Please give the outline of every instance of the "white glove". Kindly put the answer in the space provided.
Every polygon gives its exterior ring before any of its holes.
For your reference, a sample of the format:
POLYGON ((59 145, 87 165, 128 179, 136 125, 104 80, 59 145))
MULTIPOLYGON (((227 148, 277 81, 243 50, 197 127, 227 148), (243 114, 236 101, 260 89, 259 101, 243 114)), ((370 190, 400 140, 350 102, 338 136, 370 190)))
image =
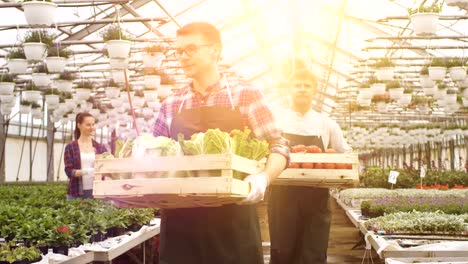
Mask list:
POLYGON ((81 171, 82 171, 82 175, 84 176, 88 175, 92 175, 94 172, 94 168, 82 168, 81 171))
POLYGON ((259 202, 259 201, 263 200, 265 192, 269 182, 269 177, 267 174, 262 172, 262 173, 247 176, 244 180, 245 181, 250 183, 250 191, 247 197, 238 204, 251 204, 259 202))

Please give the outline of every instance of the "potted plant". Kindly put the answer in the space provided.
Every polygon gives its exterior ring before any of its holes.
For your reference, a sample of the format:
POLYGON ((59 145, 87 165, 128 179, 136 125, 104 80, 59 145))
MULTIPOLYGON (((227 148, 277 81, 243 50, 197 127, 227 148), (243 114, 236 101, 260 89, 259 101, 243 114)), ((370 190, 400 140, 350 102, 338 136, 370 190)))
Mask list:
POLYGON ((49 26, 53 24, 55 19, 55 13, 57 6, 50 0, 44 0, 40 1, 34 0, 25 0, 22 2, 22 6, 27 23, 32 26, 49 26))
POLYGON ((434 87, 435 84, 433 80, 429 77, 429 73, 428 66, 423 66, 420 71, 420 83, 421 87, 425 88, 434 87))
POLYGON ((145 100, 144 96, 143 91, 139 90, 137 90, 133 93, 132 100, 133 106, 139 108, 143 107, 145 100))
POLYGON ((447 71, 445 59, 441 58, 433 58, 429 65, 428 70, 430 79, 431 79, 435 81, 442 81, 445 77, 447 71))
POLYGON ((439 13, 441 12, 443 3, 438 4, 435 1, 432 5, 428 6, 421 5, 416 8, 408 9, 409 14, 413 28, 416 35, 433 35, 436 33, 439 19, 439 13))
POLYGON ((7 66, 11 74, 21 74, 26 73, 28 64, 27 65, 26 57, 22 48, 20 47, 18 48, 13 48, 8 51, 7 57, 8 61, 7 66))
POLYGON ((32 102, 25 100, 24 100, 20 102, 19 111, 20 114, 29 114, 31 110, 31 106, 32 102))
POLYGON ((59 103, 59 91, 55 90, 57 89, 49 88, 49 90, 48 88, 44 94, 45 100, 49 109, 54 109, 59 103))
POLYGON ((128 65, 128 59, 127 57, 123 58, 119 58, 115 57, 109 59, 109 62, 111 69, 127 69, 128 65))
POLYGON ((446 96, 447 92, 447 85, 441 82, 437 84, 438 89, 434 95, 434 99, 442 99, 446 96))
POLYGON ((48 71, 46 66, 43 64, 42 64, 33 69, 32 77, 32 81, 36 86, 41 87, 49 86, 51 83, 50 75, 48 75, 48 71))
POLYGON ((160 86, 161 82, 161 75, 165 75, 163 71, 156 68, 145 68, 144 71, 144 80, 145 88, 153 90, 157 89, 160 86))
POLYGON ((391 60, 390 58, 381 58, 375 63, 374 67, 377 69, 375 74, 378 80, 389 81, 393 79, 394 75, 394 64, 391 60))
POLYGON ((73 84, 73 80, 77 79, 76 78, 75 73, 65 71, 61 73, 60 74, 58 78, 55 82, 55 83, 57 87, 58 91, 63 92, 71 92, 72 90, 73 84))
POLYGON ((13 94, 15 85, 14 80, 14 75, 4 73, 0 75, 0 95, 11 95, 13 94))
POLYGON ((47 53, 47 49, 52 46, 55 36, 50 34, 44 30, 40 30, 36 31, 32 30, 25 35, 23 42, 23 47, 26 58, 29 61, 42 61, 45 57, 47 53))
POLYGON ((128 75, 128 71, 122 70, 111 70, 112 78, 115 82, 120 83, 125 83, 126 79, 129 80, 128 75), (126 75, 127 73, 127 77, 126 75))
POLYGON ((64 71, 68 59, 71 55, 71 51, 65 48, 54 47, 48 49, 48 55, 45 60, 49 72, 52 72, 59 73, 64 71))
POLYGON ((373 76, 369 78, 368 83, 370 84, 370 88, 374 96, 375 95, 381 95, 385 94, 386 88, 385 83, 380 82, 375 76, 373 76))
POLYGON ((127 58, 129 55, 131 46, 131 42, 129 41, 129 37, 124 33, 118 25, 110 25, 107 29, 101 32, 101 37, 106 43, 108 54, 110 58, 127 58))
POLYGON ((92 82, 88 81, 81 81, 77 86, 77 87, 75 90, 75 99, 78 100, 87 100, 90 98, 92 89, 94 88, 94 84, 92 82))
POLYGON ((388 88, 389 95, 392 100, 398 100, 402 97, 404 90, 405 89, 401 87, 401 85, 399 81, 391 81, 386 84, 387 90, 388 88))
POLYGON ((10 243, 6 243, 4 244, 0 244, 0 263, 4 263, 25 264, 34 263, 39 261, 42 259, 41 252, 37 249, 33 247, 26 247, 21 245, 17 246, 10 243))
POLYGON ((52 245, 53 253, 62 254, 67 256, 68 254, 68 249, 71 244, 73 241, 73 239, 70 233, 70 228, 66 225, 60 225, 62 226, 57 226, 53 231, 52 229, 50 235, 49 240, 49 244, 52 245))
POLYGON ((143 63, 145 68, 150 68, 161 67, 162 61, 163 61, 165 57, 164 53, 165 49, 162 45, 156 44, 153 45, 151 45, 144 48, 143 63))
POLYGON ((413 89, 409 88, 405 88, 403 92, 403 93, 402 97, 398 100, 398 104, 401 106, 407 106, 411 103, 412 97, 413 89))
POLYGON ((457 89, 453 88, 449 88, 451 89, 447 89, 446 94, 447 95, 443 98, 444 100, 446 105, 451 105, 456 104, 457 100, 457 89))
POLYGON ((451 59, 447 61, 447 66, 449 73, 450 78, 451 76, 452 81, 461 81, 465 79, 467 75, 466 72, 465 64, 465 60, 461 58, 457 58, 459 59, 451 59))
POLYGON ((23 99, 30 102, 36 102, 40 100, 41 98, 41 93, 38 87, 36 86, 32 83, 27 83, 24 88, 25 88, 23 92, 23 99))
POLYGON ((38 119, 42 119, 43 117, 43 113, 42 108, 40 104, 36 102, 32 102, 31 107, 31 113, 32 117, 38 119))

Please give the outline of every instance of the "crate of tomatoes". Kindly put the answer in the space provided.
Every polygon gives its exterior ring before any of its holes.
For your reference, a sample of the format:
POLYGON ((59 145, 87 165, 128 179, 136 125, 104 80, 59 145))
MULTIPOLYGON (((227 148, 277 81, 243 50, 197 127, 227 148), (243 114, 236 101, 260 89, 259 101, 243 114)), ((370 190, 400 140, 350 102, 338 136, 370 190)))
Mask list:
POLYGON ((353 187, 359 185, 359 162, 357 153, 338 153, 333 149, 328 149, 324 152, 317 146, 313 146, 298 145, 291 148, 291 161, 289 167, 272 183, 280 185, 288 185, 311 186, 324 188, 341 187, 353 187))

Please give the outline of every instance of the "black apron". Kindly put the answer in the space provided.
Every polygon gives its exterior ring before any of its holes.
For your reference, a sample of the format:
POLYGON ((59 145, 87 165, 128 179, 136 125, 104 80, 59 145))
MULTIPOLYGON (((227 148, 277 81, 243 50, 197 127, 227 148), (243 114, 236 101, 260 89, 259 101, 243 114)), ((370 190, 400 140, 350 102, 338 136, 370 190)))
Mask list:
MULTIPOLYGON (((271 244, 271 255, 270 264, 326 264, 329 232, 330 226, 330 213, 328 205, 329 191, 325 188, 317 188, 301 186, 270 185, 270 195, 268 201, 268 214, 271 244)), ((284 137, 288 139, 291 146, 300 145, 315 145, 319 147, 324 151, 323 142, 321 136, 306 136, 290 134, 284 134, 284 137)))
MULTIPOLYGON (((256 264, 263 263, 263 256, 259 224, 256 212, 255 205, 242 205, 230 204, 218 207, 206 207, 171 209, 162 209, 160 258, 160 264, 256 264)), ((182 105, 171 123, 171 137, 176 140, 179 133, 183 133, 187 140, 192 134, 205 131, 211 128, 218 128, 223 131, 228 132, 234 129, 244 129, 243 122, 239 109, 228 107, 203 107, 195 109, 181 110, 182 105)))

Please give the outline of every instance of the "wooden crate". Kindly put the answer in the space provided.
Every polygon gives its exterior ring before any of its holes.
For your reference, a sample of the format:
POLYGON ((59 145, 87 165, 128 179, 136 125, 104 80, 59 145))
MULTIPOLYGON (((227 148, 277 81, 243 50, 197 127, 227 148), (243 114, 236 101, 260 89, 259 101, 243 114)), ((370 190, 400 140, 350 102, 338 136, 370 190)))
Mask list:
POLYGON ((95 178, 93 192, 95 198, 112 200, 119 207, 150 208, 176 208, 210 206, 218 206, 240 201, 249 193, 250 187, 247 182, 233 178, 234 170, 250 174, 255 174, 263 170, 263 165, 256 161, 247 159, 233 154, 222 154, 218 155, 204 155, 173 157, 160 157, 136 159, 131 158, 119 159, 95 159, 95 178), (204 171, 207 170, 215 170, 220 172, 219 177, 207 177, 159 178, 103 180, 103 175, 115 173, 129 173, 140 176, 146 173, 150 174, 156 171, 204 171))
POLYGON ((289 185, 310 186, 322 188, 343 187, 353 187, 359 185, 359 167, 358 154, 356 153, 335 154, 329 153, 316 153, 312 154, 304 153, 291 153, 291 162, 296 163, 341 163, 352 164, 352 169, 295 169, 289 168, 283 171, 281 175, 273 182, 273 184, 284 185, 289 185))

